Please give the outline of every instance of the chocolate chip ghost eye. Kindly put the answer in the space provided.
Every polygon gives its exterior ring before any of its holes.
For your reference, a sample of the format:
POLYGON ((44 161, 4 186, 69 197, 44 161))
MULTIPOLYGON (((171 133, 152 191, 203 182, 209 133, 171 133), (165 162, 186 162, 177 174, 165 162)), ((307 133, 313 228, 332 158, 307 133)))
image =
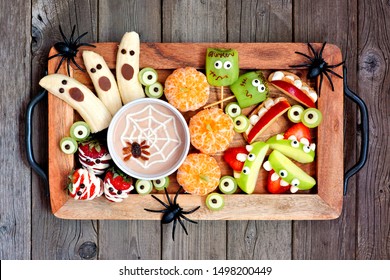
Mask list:
POLYGON ((126 50, 124 49, 122 49, 121 52, 122 54, 126 54, 126 50))
POLYGON ((65 85, 67 84, 67 81, 66 80, 62 80, 62 84, 65 85))
POLYGON ((62 88, 60 88, 59 91, 60 93, 64 93, 64 89, 62 88))
POLYGON ((135 53, 133 50, 130 50, 129 53, 132 57, 135 53))
POLYGON ((91 73, 95 73, 96 71, 96 69, 95 68, 91 68, 90 71, 91 73))
POLYGON ((96 68, 99 70, 102 69, 102 65, 101 64, 97 64, 96 68))

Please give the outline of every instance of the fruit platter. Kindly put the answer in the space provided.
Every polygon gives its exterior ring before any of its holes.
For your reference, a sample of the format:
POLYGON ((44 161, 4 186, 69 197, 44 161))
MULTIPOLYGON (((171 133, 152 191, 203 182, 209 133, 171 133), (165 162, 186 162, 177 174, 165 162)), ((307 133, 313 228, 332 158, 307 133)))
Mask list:
POLYGON ((54 46, 49 54, 48 75, 42 78, 40 85, 48 90, 48 155, 49 159, 48 176, 52 213, 61 219, 160 220, 174 205, 183 220, 310 220, 335 219, 340 215, 343 201, 343 80, 337 77, 342 73, 340 48, 332 44, 278 43, 144 43, 125 36, 139 36, 134 32, 127 32, 121 42, 82 44, 70 64, 65 63, 54 46), (308 73, 312 56, 323 58, 331 68, 332 79, 327 79, 329 72, 311 79, 308 73))

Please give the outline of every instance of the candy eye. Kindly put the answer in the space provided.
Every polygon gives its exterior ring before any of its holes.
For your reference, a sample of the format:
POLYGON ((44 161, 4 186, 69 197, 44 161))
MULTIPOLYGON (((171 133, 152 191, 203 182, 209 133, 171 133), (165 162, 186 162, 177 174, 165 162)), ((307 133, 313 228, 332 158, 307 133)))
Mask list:
POLYGON ((305 153, 309 153, 311 150, 310 146, 305 145, 303 146, 303 150, 305 153))
POLYGON ((129 52, 130 56, 132 56, 136 53, 135 52, 134 50, 130 50, 129 52))
POLYGON ((244 167, 242 171, 243 173, 244 174, 249 175, 250 171, 250 168, 248 167, 244 167))
POLYGON ((215 61, 214 66, 216 69, 221 69, 222 67, 222 62, 218 60, 219 61, 215 61))
POLYGON ((230 61, 226 61, 223 66, 225 66, 223 67, 227 70, 231 68, 232 67, 232 63, 230 61))
POLYGON ((250 153, 247 158, 249 161, 254 161, 256 157, 255 154, 250 153))
POLYGON ((293 123, 297 123, 301 122, 301 117, 304 110, 304 108, 302 106, 298 105, 293 105, 288 111, 288 117, 293 123))
POLYGON ((292 140, 291 142, 291 146, 295 148, 298 148, 299 146, 299 142, 296 140, 292 140))
POLYGON ((266 88, 263 84, 259 84, 261 85, 257 87, 258 91, 261 93, 263 93, 266 89, 266 88))
POLYGON ((285 170, 280 170, 279 172, 279 176, 282 178, 284 178, 288 176, 288 172, 285 170))
POLYGON ((299 186, 300 182, 297 178, 295 178, 291 181, 291 185, 295 187, 299 186))
POLYGON ((252 85, 255 87, 259 87, 261 85, 260 80, 256 79, 252 80, 252 85))

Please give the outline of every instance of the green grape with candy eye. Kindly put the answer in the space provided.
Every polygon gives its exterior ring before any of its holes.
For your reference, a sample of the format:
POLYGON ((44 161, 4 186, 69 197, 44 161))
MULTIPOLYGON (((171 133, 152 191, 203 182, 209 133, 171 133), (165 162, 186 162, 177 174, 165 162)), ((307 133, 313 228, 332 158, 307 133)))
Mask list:
POLYGON ((206 74, 208 83, 213 86, 229 86, 237 80, 239 76, 239 63, 238 54, 237 50, 232 49, 228 49, 208 48, 206 55, 206 74))
POLYGON ((263 102, 268 96, 269 91, 267 83, 262 72, 260 71, 251 71, 253 72, 248 72, 240 76, 230 87, 231 90, 235 96, 240 107, 244 108, 263 102))

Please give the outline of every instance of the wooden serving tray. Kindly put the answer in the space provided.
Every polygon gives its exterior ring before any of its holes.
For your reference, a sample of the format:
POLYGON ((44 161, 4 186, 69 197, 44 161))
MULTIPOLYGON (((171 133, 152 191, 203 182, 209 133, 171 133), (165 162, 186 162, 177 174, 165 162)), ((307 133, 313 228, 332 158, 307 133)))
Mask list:
MULTIPOLYGON (((317 146, 315 163, 300 165, 304 170, 316 178, 318 184, 310 192, 294 194, 269 194, 265 192, 266 172, 262 167, 254 194, 248 195, 243 193, 224 195, 225 207, 219 211, 209 211, 205 204, 205 197, 181 193, 177 202, 186 210, 201 205, 200 209, 189 216, 193 220, 294 220, 335 219, 341 214, 343 198, 343 92, 342 79, 333 78, 335 90, 333 93, 325 78, 317 105, 323 116, 323 120, 319 127, 312 132, 317 146)), ((67 177, 77 163, 77 159, 61 152, 59 145, 61 138, 69 135, 70 126, 81 117, 67 104, 50 93, 48 98, 49 174, 50 193, 52 210, 55 216, 66 219, 112 219, 135 220, 157 220, 161 218, 161 214, 146 212, 143 208, 158 209, 162 206, 149 195, 132 194, 121 203, 110 202, 104 196, 90 201, 78 201, 68 196, 66 189, 67 177)), ((289 70, 289 65, 300 64, 305 60, 302 56, 295 54, 295 50, 308 54, 308 45, 301 43, 141 43, 140 68, 151 67, 159 72, 159 81, 163 83, 168 75, 176 68, 191 66, 203 71, 205 64, 206 47, 233 48, 238 50, 241 72, 262 69, 266 76, 271 72, 277 70, 289 70)), ((102 55, 114 73, 118 43, 112 43, 97 43, 94 51, 102 55)), ((327 44, 322 57, 331 65, 342 61, 341 51, 336 45, 327 44)), ((290 125, 284 115, 264 133, 264 140, 278 132, 283 132, 290 125)), ((93 85, 87 74, 71 65, 71 76, 93 89, 93 85)), ((220 165, 223 175, 227 174, 232 175, 232 170, 222 161, 222 153, 215 155, 220 165)), ((209 103, 218 100, 220 88, 211 88, 209 103)), ((177 190, 176 173, 170 176, 171 183, 168 192, 173 193, 177 190)), ((237 133, 231 146, 241 146, 245 144, 242 136, 237 133)), ((60 58, 49 60, 49 74, 53 74, 60 58)), ((302 69, 294 72, 306 81, 306 71, 302 69)), ((270 85, 270 96, 278 96, 282 94, 270 85)), ((76 60, 80 65, 84 66, 81 56, 83 49, 78 52, 76 60)), ((184 113, 187 122, 196 112, 184 113)), ((165 202, 166 199, 162 192, 154 194, 165 202)), ((59 73, 66 73, 65 62, 61 67, 59 73)), ((225 96, 231 95, 229 88, 225 87, 225 96)), ((49 57, 57 52, 52 47, 49 57)), ((254 107, 245 109, 244 113, 249 113, 254 107)), ((341 66, 334 70, 341 75, 341 66)), ((313 44, 317 50, 322 44, 313 44)), ((297 103, 288 98, 292 105, 297 103)))

